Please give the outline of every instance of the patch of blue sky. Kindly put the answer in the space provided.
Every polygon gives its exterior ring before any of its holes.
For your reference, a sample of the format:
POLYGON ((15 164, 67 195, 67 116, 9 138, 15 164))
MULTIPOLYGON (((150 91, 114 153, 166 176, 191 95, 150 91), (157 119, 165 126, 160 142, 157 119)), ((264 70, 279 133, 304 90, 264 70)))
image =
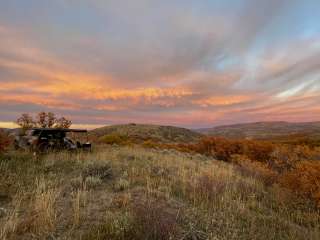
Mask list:
POLYGON ((265 28, 260 31, 250 49, 249 54, 258 56, 271 48, 274 49, 285 47, 288 43, 296 41, 303 39, 310 38, 320 33, 320 2, 312 0, 307 0, 305 1, 293 1, 291 5, 278 15, 273 17, 265 27, 265 28))
POLYGON ((320 76, 317 72, 317 74, 313 74, 307 77, 305 76, 302 82, 295 85, 290 88, 280 92, 275 96, 281 99, 284 98, 284 99, 287 98, 299 95, 304 95, 308 92, 314 92, 318 90, 319 88, 319 80, 320 76))
POLYGON ((225 56, 227 55, 219 57, 215 63, 215 69, 219 71, 225 71, 231 68, 233 68, 241 64, 241 61, 239 57, 237 56, 225 56))

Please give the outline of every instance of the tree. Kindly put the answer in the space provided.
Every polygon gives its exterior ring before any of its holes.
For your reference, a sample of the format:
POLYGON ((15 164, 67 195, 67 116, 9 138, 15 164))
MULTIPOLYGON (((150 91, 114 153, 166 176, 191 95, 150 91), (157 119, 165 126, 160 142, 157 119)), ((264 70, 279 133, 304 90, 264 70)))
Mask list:
POLYGON ((71 124, 72 126, 72 121, 65 118, 66 117, 62 117, 58 119, 57 118, 55 124, 55 128, 70 128, 71 124))
POLYGON ((47 115, 47 127, 49 128, 53 128, 55 124, 57 119, 56 118, 54 113, 50 112, 48 112, 47 115))
POLYGON ((32 116, 26 113, 21 115, 16 121, 18 125, 22 127, 23 130, 29 129, 34 127, 47 128, 68 128, 72 125, 72 121, 65 118, 66 117, 56 118, 56 117, 54 113, 50 112, 46 113, 47 112, 41 112, 37 114, 36 119, 35 121, 32 116))
POLYGON ((26 113, 25 113, 21 115, 22 116, 18 118, 16 122, 23 130, 29 129, 36 126, 36 124, 34 120, 33 121, 33 117, 26 113))
POLYGON ((46 128, 47 126, 47 116, 46 112, 40 112, 39 114, 38 112, 37 119, 37 123, 36 121, 37 126, 41 127, 42 128, 46 128))
POLYGON ((36 124, 37 127, 46 128, 53 128, 57 120, 54 113, 50 112, 46 113, 47 112, 40 112, 39 114, 38 112, 36 119, 37 119, 36 124))

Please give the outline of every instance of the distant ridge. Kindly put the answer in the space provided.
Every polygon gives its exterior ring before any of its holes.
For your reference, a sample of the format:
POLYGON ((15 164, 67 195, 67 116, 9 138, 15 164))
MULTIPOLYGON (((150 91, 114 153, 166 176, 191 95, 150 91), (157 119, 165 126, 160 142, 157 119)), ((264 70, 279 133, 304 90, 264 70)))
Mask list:
POLYGON ((300 134, 305 135, 316 137, 320 137, 320 121, 316 122, 305 122, 297 123, 281 121, 276 121, 274 122, 260 122, 237 124, 220 126, 211 128, 199 129, 197 131, 203 134, 215 136, 221 136, 229 138, 249 138, 260 139, 276 137, 281 136, 296 135, 300 134))
POLYGON ((154 125, 148 124, 140 124, 130 123, 132 124, 115 125, 98 128, 91 131, 90 132, 93 136, 100 137, 107 135, 116 135, 129 137, 142 140, 153 140, 163 142, 193 142, 199 140, 203 135, 200 133, 185 128, 169 126, 154 125))

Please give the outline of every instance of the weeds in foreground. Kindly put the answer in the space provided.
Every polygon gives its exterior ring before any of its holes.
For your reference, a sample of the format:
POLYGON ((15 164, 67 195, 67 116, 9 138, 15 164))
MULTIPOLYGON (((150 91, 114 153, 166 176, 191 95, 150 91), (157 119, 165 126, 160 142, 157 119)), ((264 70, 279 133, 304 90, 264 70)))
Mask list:
POLYGON ((20 237, 24 239, 33 238, 44 239, 50 236, 62 239, 180 239, 319 239, 320 213, 308 200, 301 198, 284 189, 282 185, 271 182, 266 184, 264 179, 269 175, 269 171, 262 175, 254 173, 255 165, 246 168, 217 161, 212 158, 183 153, 172 150, 159 150, 125 147, 107 147, 91 154, 83 153, 72 154, 62 153, 45 156, 40 159, 28 159, 27 155, 16 155, 2 161, 0 169, 4 174, 0 176, 0 191, 10 195, 10 199, 19 199, 18 196, 23 196, 23 201, 2 203, 7 212, 0 220, 1 237, 5 239, 13 239, 20 237), (8 185, 13 186, 9 190, 8 185))
POLYGON ((31 193, 31 199, 29 204, 26 210, 26 216, 21 218, 20 220, 18 232, 20 233, 29 232, 33 234, 39 235, 46 234, 50 232, 54 231, 57 223, 57 215, 56 202, 60 194, 58 189, 52 186, 50 186, 48 182, 42 178, 40 178, 35 180, 35 189, 33 193, 31 193))
POLYGON ((10 235, 15 233, 17 229, 19 222, 19 216, 18 216, 21 204, 22 198, 18 198, 13 201, 13 208, 8 212, 6 217, 5 217, 3 225, 0 228, 0 239, 7 239, 10 235))
POLYGON ((80 225, 82 216, 83 216, 82 209, 86 207, 87 195, 88 193, 85 188, 83 189, 79 189, 75 192, 72 193, 73 200, 72 204, 73 214, 73 221, 72 223, 73 227, 77 227, 80 225))

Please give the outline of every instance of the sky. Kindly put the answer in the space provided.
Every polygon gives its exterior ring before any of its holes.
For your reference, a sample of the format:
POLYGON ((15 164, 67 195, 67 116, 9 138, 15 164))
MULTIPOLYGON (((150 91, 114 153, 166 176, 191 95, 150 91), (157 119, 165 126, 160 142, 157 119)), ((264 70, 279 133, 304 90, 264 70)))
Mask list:
POLYGON ((245 122, 270 121, 320 121, 320 0, 141 0, 11 0, 0 2, 0 126, 9 127, 21 113, 34 114, 41 111, 50 111, 71 119, 75 125, 91 128, 102 125, 129 123, 145 123, 198 128, 245 122))

